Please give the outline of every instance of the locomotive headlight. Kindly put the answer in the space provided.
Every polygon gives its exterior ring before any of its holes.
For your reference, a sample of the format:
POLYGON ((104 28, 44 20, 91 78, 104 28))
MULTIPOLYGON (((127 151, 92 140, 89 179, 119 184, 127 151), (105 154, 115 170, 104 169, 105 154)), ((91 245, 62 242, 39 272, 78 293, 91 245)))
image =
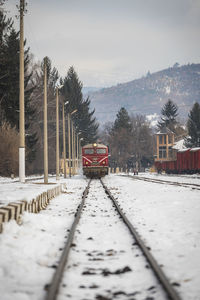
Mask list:
POLYGON ((88 165, 88 164, 87 160, 85 164, 88 165))
POLYGON ((98 145, 95 143, 92 145, 95 147, 98 145))
POLYGON ((103 161, 103 164, 105 164, 105 161, 103 161))

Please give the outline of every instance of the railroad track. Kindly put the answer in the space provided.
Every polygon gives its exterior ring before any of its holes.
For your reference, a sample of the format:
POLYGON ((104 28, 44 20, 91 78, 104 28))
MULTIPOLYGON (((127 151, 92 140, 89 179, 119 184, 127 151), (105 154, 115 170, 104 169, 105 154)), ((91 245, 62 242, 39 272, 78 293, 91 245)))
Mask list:
POLYGON ((80 279, 81 285, 77 288, 85 289, 89 288, 89 294, 82 299, 91 299, 108 300, 123 296, 123 299, 137 299, 133 297, 138 294, 144 299, 165 299, 180 300, 180 297, 174 288, 170 283, 163 271, 141 239, 136 230, 123 212, 118 203, 104 184, 102 180, 94 180, 94 185, 90 180, 83 194, 81 202, 76 210, 75 217, 59 262, 51 282, 48 286, 45 300, 55 300, 60 295, 64 294, 73 299, 79 299, 73 288, 73 279, 69 278, 74 276, 75 269, 81 264, 80 260, 80 251, 84 252, 84 260, 82 263, 82 271, 80 279), (99 243, 101 230, 104 230, 103 238, 100 242, 99 249, 89 246, 92 251, 85 250, 83 243, 86 234, 87 222, 89 222, 93 236, 88 237, 86 243, 99 243), (94 279, 98 281, 100 276, 105 278, 104 282, 108 288, 104 290, 104 294, 94 294, 95 289, 98 289, 99 285, 94 283, 94 279), (130 282, 129 291, 117 290, 118 283, 122 280, 120 276, 126 276, 125 281, 130 282), (130 286, 133 289, 142 273, 141 281, 143 276, 147 276, 142 290, 130 291, 130 286), (108 276, 112 276, 111 285, 116 282, 115 288, 109 287, 108 276), (101 205, 105 205, 105 209, 98 209, 98 201, 102 201, 101 205), (90 286, 85 286, 90 278, 93 278, 93 284, 91 280, 90 286), (124 266, 113 271, 113 267, 125 264, 124 266), (139 273, 134 274, 134 269, 140 268, 139 273), (112 248, 106 249, 107 244, 112 245, 112 248), (112 224, 108 224, 110 219, 114 220, 112 224), (131 243, 129 248, 127 251, 127 243, 131 243), (121 231, 118 234, 116 239, 115 235, 117 231, 121 231), (87 280, 82 279, 84 275, 87 276, 87 280), (85 212, 87 205, 89 213, 85 212), (101 218, 97 217, 101 211, 101 218), (104 267, 108 263, 110 267, 104 267), (71 260, 74 264, 69 265, 71 260), (119 242, 119 235, 122 240, 119 242), (152 297, 154 293, 156 298, 152 297), (118 250, 122 248, 126 250, 118 250), (100 194, 101 198, 98 198, 100 194))
POLYGON ((198 190, 200 190, 200 186, 199 184, 187 183, 182 183, 170 181, 165 180, 161 179, 157 179, 145 177, 141 177, 136 175, 135 176, 131 175, 122 175, 124 176, 135 179, 136 180, 140 180, 153 183, 165 184, 179 186, 193 189, 198 190))

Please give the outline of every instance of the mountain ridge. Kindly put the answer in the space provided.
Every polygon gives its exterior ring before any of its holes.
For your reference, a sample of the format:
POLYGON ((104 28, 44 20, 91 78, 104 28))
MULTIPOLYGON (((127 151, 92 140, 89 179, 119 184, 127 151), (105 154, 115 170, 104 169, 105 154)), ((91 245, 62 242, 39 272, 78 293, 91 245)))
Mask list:
POLYGON ((142 114, 148 115, 159 114, 164 104, 170 99, 178 105, 179 118, 186 118, 194 102, 200 102, 200 64, 191 64, 180 66, 176 63, 173 67, 150 74, 150 72, 144 77, 133 80, 125 83, 121 83, 115 86, 101 89, 95 92, 88 93, 91 101, 91 109, 95 108, 97 120, 102 124, 108 121, 114 121, 117 113, 122 106, 126 108, 129 113, 142 114))

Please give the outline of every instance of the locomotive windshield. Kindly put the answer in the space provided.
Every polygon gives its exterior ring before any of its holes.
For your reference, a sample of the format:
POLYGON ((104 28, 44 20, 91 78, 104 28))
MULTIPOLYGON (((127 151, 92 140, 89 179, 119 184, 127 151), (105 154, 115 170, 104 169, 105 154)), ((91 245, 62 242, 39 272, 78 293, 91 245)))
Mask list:
POLYGON ((98 154, 106 154, 106 149, 97 149, 96 152, 98 154))
POLYGON ((84 149, 84 153, 87 154, 94 154, 94 149, 84 149))

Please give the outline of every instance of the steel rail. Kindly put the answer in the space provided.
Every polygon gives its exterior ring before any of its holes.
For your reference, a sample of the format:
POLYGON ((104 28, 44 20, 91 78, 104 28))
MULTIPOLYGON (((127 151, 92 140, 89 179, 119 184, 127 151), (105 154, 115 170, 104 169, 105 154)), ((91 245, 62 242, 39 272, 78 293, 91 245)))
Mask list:
POLYGON ((52 279, 51 283, 48 288, 45 300, 55 300, 58 293, 60 283, 61 283, 62 278, 64 269, 67 262, 71 246, 74 236, 77 224, 78 224, 85 201, 85 199, 89 191, 90 184, 91 182, 91 178, 86 188, 83 193, 81 202, 77 208, 77 210, 75 214, 75 218, 70 230, 70 232, 66 243, 64 248, 58 265, 52 279))
POLYGON ((178 294, 172 286, 162 270, 150 252, 147 248, 142 240, 136 230, 122 211, 118 203, 114 197, 112 195, 101 179, 100 178, 101 183, 110 199, 112 200, 118 212, 134 237, 135 241, 142 251, 147 260, 151 266, 154 273, 159 281, 163 287, 169 299, 174 300, 181 300, 180 296, 178 294))
POLYGON ((183 183, 170 181, 159 179, 149 178, 145 177, 141 177, 135 176, 136 177, 129 175, 125 175, 125 176, 136 180, 140 180, 154 183, 165 184, 179 186, 187 188, 191 188, 193 189, 200 190, 200 186, 199 184, 187 183, 183 183))

